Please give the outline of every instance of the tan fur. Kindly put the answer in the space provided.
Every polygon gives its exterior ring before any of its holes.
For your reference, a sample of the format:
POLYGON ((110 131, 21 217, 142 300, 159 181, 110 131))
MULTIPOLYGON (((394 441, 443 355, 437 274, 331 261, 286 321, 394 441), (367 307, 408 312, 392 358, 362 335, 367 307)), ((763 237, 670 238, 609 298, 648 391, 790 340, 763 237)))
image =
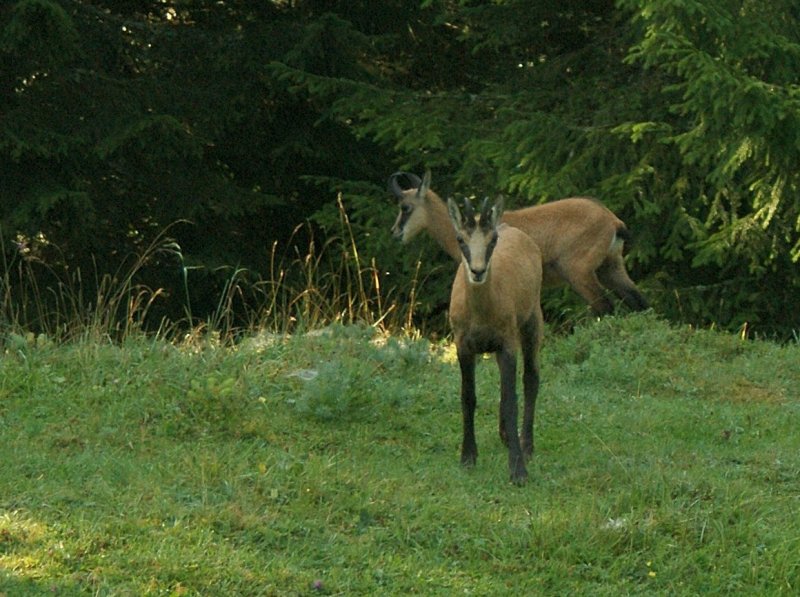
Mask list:
MULTIPOLYGON (((499 338, 504 348, 514 353, 519 350, 519 326, 533 317, 538 321, 537 329, 542 330, 540 299, 542 268, 539 249, 529 236, 510 226, 499 227, 499 240, 491 260, 491 268, 484 283, 479 285, 469 284, 466 265, 463 261, 457 271, 451 291, 449 316, 457 347, 468 336, 499 338)), ((537 336, 537 349, 541 342, 541 332, 537 336)))
POLYGON ((432 237, 455 261, 461 261, 461 253, 456 239, 456 235, 450 220, 445 202, 433 191, 428 190, 423 200, 417 193, 417 189, 412 189, 404 192, 404 198, 400 200, 401 211, 404 206, 412 212, 407 223, 401 227, 402 210, 398 215, 392 230, 393 234, 405 244, 409 242, 420 232, 427 231, 432 237))
MULTIPOLYGON (((619 234, 626 232, 625 224, 612 212, 596 200, 584 197, 573 197, 508 212, 503 215, 502 222, 519 229, 531 237, 541 250, 544 286, 553 286, 566 283, 582 296, 597 314, 603 314, 613 310, 613 306, 605 294, 604 287, 613 291, 634 310, 647 308, 647 303, 628 274, 623 261, 623 241, 619 234)), ((461 259, 453 228, 450 224, 444 201, 423 183, 422 187, 404 191, 398 201, 411 213, 405 226, 401 226, 401 211, 392 230, 406 244, 422 231, 426 231, 455 260, 461 259)))
POLYGON ((523 459, 533 454, 533 421, 539 382, 538 356, 543 332, 543 319, 540 302, 542 263, 539 248, 528 235, 513 227, 498 223, 498 214, 502 212, 502 201, 474 221, 470 216, 463 217, 455 203, 450 202, 449 211, 462 260, 452 286, 449 315, 462 374, 461 398, 464 421, 464 435, 461 460, 464 465, 474 465, 477 455, 474 431, 475 391, 475 356, 487 352, 495 353, 501 377, 500 434, 509 449, 509 471, 512 481, 522 484, 528 476, 523 459), (521 444, 517 428, 516 360, 520 350, 523 356, 523 380, 525 403, 521 444))

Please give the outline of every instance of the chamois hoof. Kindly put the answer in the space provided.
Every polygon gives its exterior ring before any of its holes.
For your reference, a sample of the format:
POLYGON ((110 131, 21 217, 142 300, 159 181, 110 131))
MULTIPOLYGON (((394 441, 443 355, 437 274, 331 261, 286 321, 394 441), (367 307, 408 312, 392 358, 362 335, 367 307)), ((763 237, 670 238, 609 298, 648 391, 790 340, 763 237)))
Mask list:
POLYGON ((462 453, 461 458, 461 465, 466 468, 471 468, 475 466, 477 459, 477 453, 462 453))
POLYGON ((518 486, 522 486, 527 483, 528 476, 527 471, 523 468, 520 470, 518 470, 511 473, 511 481, 514 485, 518 486))

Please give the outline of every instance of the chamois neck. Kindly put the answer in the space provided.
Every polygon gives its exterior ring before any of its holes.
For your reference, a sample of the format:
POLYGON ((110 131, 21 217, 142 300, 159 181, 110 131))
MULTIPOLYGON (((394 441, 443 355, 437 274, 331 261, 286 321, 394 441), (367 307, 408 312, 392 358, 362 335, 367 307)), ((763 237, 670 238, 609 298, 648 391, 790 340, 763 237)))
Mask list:
POLYGON ((429 214, 429 222, 428 231, 431 236, 450 256, 458 262, 462 259, 461 251, 456 238, 456 233, 451 222, 445 202, 437 195, 429 190, 427 197, 427 207, 429 214))

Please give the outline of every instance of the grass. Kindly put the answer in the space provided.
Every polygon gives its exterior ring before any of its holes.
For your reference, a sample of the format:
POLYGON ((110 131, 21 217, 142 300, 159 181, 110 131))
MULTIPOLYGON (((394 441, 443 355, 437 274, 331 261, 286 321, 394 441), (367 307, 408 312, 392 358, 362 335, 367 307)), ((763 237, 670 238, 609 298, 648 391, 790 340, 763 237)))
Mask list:
POLYGON ((505 452, 496 434, 497 371, 491 359, 478 368, 478 465, 470 471, 459 466, 460 421, 457 368, 451 346, 377 333, 372 327, 333 325, 308 334, 253 334, 234 345, 195 338, 181 344, 134 333, 118 344, 87 339, 63 344, 25 335, 7 338, 0 374, 0 595, 135 595, 574 594, 597 595, 795 594, 800 586, 800 419, 800 346, 743 340, 733 335, 671 326, 649 313, 580 324, 570 336, 546 338, 537 419, 537 449, 527 486, 517 488, 508 483, 505 452))
POLYGON ((478 466, 467 471, 458 464, 461 427, 458 399, 459 377, 452 346, 418 339, 411 329, 415 303, 390 301, 394 290, 382 288, 378 267, 361 258, 340 198, 340 231, 293 254, 268 253, 269 278, 253 280, 252 272, 232 269, 215 312, 204 322, 191 312, 189 269, 185 267, 186 322, 163 321, 145 334, 149 313, 167 293, 138 284, 140 269, 164 257, 183 264, 181 248, 164 234, 110 275, 90 275, 49 265, 31 238, 3 256, 0 292, 0 595, 143 595, 574 594, 597 595, 796 594, 800 583, 798 502, 800 497, 800 347, 670 325, 650 313, 596 321, 576 319, 574 333, 546 337, 536 432, 537 450, 525 488, 508 483, 505 451, 497 437, 498 374, 491 358, 478 367, 478 466))

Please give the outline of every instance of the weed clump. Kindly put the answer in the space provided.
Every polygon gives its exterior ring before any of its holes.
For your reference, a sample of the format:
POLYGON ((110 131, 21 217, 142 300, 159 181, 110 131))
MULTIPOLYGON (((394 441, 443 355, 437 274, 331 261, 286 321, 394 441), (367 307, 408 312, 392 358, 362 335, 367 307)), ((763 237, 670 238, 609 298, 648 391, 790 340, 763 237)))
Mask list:
POLYGON ((321 355, 325 358, 312 368, 293 373, 299 384, 297 395, 293 402, 299 414, 318 420, 346 422, 372 420, 383 413, 385 409, 400 409, 415 398, 418 386, 411 382, 410 376, 416 375, 414 368, 428 363, 431 357, 428 342, 404 342, 395 338, 383 339, 375 336, 374 330, 355 326, 331 326, 322 337, 319 347, 323 349, 321 355))
POLYGON ((326 362, 318 367, 307 381, 302 382, 301 391, 296 402, 297 411, 303 415, 324 421, 345 420, 360 420, 367 417, 372 397, 378 394, 379 385, 371 373, 362 367, 354 366, 358 363, 326 362))

